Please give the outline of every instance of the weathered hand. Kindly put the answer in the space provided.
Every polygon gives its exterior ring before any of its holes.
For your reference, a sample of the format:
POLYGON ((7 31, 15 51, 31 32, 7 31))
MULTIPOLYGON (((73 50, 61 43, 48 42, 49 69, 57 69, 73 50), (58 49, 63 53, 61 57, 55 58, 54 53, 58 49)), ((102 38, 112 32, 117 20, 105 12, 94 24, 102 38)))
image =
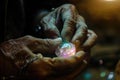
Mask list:
POLYGON ((90 49, 96 40, 97 36, 94 32, 88 29, 87 30, 87 26, 83 17, 79 15, 79 14, 76 9, 74 5, 70 4, 67 4, 63 5, 57 8, 53 11, 48 14, 41 19, 40 24, 42 25, 44 32, 44 36, 48 38, 62 37, 64 39, 75 44, 77 41, 77 47, 79 48, 78 50, 82 49, 81 48, 81 47, 87 49, 85 48, 89 49, 88 48, 90 49))
POLYGON ((39 53, 43 54, 43 55, 47 53, 48 55, 50 55, 48 54, 53 55, 54 52, 56 47, 61 43, 61 38, 51 39, 43 39, 37 38, 30 36, 26 36, 16 39, 12 39, 1 44, 1 50, 4 54, 5 55, 9 58, 13 59, 13 60, 17 59, 21 56, 24 57, 23 60, 26 56, 26 58, 30 56, 33 56, 34 58, 35 54, 39 53))
POLYGON ((41 26, 42 25, 44 32, 44 36, 48 38, 62 37, 64 39, 70 42, 75 43, 77 40, 77 46, 82 47, 84 44, 84 46, 89 43, 90 44, 89 47, 90 49, 91 44, 93 44, 96 39, 97 36, 96 35, 94 32, 88 29, 87 30, 87 26, 83 17, 79 15, 79 14, 76 9, 74 5, 70 4, 67 4, 63 5, 57 8, 56 9, 45 16, 44 16, 40 22, 41 26), (84 42, 87 41, 86 43, 84 42), (92 41, 94 42, 91 42, 92 41))
MULTIPOLYGON (((28 73, 26 74, 32 77, 31 78, 36 79, 47 80, 47 79, 56 80, 54 79, 61 80, 72 79, 84 68, 86 64, 82 61, 87 57, 85 57, 85 53, 84 51, 80 51, 76 53, 77 54, 68 58, 55 57, 53 58, 43 56, 42 53, 51 53, 55 48, 57 46, 61 43, 61 39, 60 38, 56 39, 40 39, 30 36, 26 36, 17 39, 13 39, 5 42, 1 44, 0 48, 3 54, 11 61, 11 59, 14 63, 14 64, 18 69, 19 70, 26 64, 26 60, 29 60, 35 58, 37 56, 38 58, 30 64, 28 66, 26 70, 24 70, 28 73), (36 53, 38 54, 33 54, 36 53), (64 78, 63 76, 64 74, 64 78)), ((13 66, 12 70, 16 69, 13 66)))
POLYGON ((81 43, 81 45, 87 36, 87 25, 86 25, 84 20, 82 16, 80 16, 76 9, 74 5, 70 4, 66 4, 64 5, 63 5, 57 8, 53 11, 48 14, 41 19, 40 23, 42 26, 45 32, 44 31, 45 35, 44 36, 48 38, 58 37, 59 36, 67 40, 67 41, 74 42, 75 40, 79 40, 81 43))

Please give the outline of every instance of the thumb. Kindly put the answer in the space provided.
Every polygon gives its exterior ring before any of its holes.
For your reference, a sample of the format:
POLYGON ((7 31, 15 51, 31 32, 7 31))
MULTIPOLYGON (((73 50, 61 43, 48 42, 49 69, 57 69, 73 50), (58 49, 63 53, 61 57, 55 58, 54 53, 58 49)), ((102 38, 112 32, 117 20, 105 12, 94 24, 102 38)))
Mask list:
POLYGON ((29 44, 29 47, 33 52, 38 53, 44 53, 42 54, 46 53, 49 54, 47 53, 52 53, 52 55, 58 46, 62 41, 62 39, 61 38, 51 39, 44 39, 36 38, 36 39, 32 45, 30 46, 29 44))
POLYGON ((45 46, 46 45, 53 46, 57 46, 62 42, 62 38, 58 37, 60 38, 52 39, 44 39, 45 46))

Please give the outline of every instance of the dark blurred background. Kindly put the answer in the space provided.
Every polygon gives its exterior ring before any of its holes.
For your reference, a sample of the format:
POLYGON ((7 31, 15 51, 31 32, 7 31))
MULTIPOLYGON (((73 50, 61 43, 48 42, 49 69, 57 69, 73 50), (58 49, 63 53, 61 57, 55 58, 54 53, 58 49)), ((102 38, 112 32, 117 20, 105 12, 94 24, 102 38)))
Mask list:
POLYGON ((78 78, 78 80, 82 79, 80 80, 115 80, 109 77, 112 76, 114 77, 115 73, 114 73, 116 65, 116 64, 120 58, 120 34, 119 36, 120 28, 120 0, 80 0, 72 0, 72 1, 77 7, 81 15, 84 17, 89 28, 95 31, 98 36, 98 39, 96 44, 92 49, 92 54, 91 52, 92 57, 91 59, 91 63, 88 68, 84 73, 83 71, 83 75, 78 78))
POLYGON ((90 63, 88 67, 76 80, 113 80, 111 79, 106 79, 109 78, 109 75, 113 75, 114 77, 114 72, 116 64, 120 58, 120 32, 120 0, 42 0, 44 1, 38 0, 35 1, 31 0, 32 1, 24 0, 0 0, 0 33, 1 31, 0 38, 0 42, 2 42, 9 39, 14 38, 20 37, 29 34, 34 36, 36 34, 33 30, 33 28, 36 24, 34 22, 34 18, 37 12, 45 8, 51 11, 53 7, 54 8, 66 3, 70 3, 74 4, 77 8, 81 16, 82 15, 85 19, 87 26, 88 24, 89 29, 91 29, 96 32, 97 36, 98 34, 98 39, 95 46, 92 48, 91 53, 91 59, 90 63))

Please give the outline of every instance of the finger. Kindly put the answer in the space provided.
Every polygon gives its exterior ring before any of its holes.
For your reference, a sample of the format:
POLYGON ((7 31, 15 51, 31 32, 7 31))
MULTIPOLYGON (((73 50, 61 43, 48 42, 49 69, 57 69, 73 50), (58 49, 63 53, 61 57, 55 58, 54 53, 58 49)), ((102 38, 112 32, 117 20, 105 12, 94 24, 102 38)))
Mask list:
POLYGON ((72 41, 71 40, 75 31, 75 25, 74 24, 76 23, 71 20, 67 20, 69 21, 65 21, 64 24, 61 34, 62 38, 68 41, 72 41))
POLYGON ((23 37, 22 37, 15 40, 17 43, 27 46, 32 52, 37 53, 52 53, 53 54, 55 50, 61 42, 63 40, 61 38, 51 39, 44 39, 33 37, 28 35, 23 37))
MULTIPOLYGON (((60 78, 63 78, 63 73, 65 77, 66 76, 68 77, 65 78, 69 78, 70 76, 67 76, 71 71, 72 72, 73 72, 77 69, 75 68, 79 68, 79 65, 83 70, 83 67, 85 67, 84 64, 83 60, 84 58, 85 52, 83 51, 81 51, 79 52, 74 56, 72 56, 68 58, 63 58, 59 57, 53 58, 45 57, 41 58, 38 60, 33 62, 32 65, 29 66, 28 70, 32 72, 33 72, 33 74, 38 76, 40 78, 45 78, 46 80, 46 76, 52 75, 57 76, 60 78)), ((81 69, 79 69, 80 71, 79 71, 76 73, 80 72, 81 70, 81 69)), ((74 75, 76 75, 75 73, 74 75)))
MULTIPOLYGON (((85 56, 88 54, 85 54, 83 58, 81 57, 82 59, 79 64, 81 65, 79 65, 68 75, 63 78, 70 79, 74 80, 80 73, 81 72, 85 69, 88 64, 87 64, 89 60, 89 57, 91 56, 85 56)), ((80 51, 76 54, 80 54, 81 55, 81 52, 80 51)))
POLYGON ((54 38, 59 37, 60 34, 58 29, 57 28, 55 24, 55 18, 52 16, 56 13, 54 12, 52 12, 47 15, 48 16, 43 17, 43 18, 40 22, 40 23, 42 26, 44 30, 44 37, 47 38, 54 38))
POLYGON ((84 42, 83 47, 84 48, 88 48, 86 49, 90 48, 95 44, 97 37, 96 33, 91 30, 88 30, 88 34, 87 35, 88 37, 86 41, 84 42))
POLYGON ((31 43, 27 44, 27 47, 31 49, 29 50, 31 50, 35 53, 52 53, 53 54, 58 45, 61 43, 62 39, 61 38, 51 39, 43 39, 32 37, 33 38, 29 38, 31 39, 31 43))
MULTIPOLYGON (((70 78, 71 76, 69 75, 68 75, 71 71, 74 76, 72 76, 73 77, 79 73, 83 68, 85 68, 84 64, 85 66, 86 64, 85 65, 83 61, 85 53, 86 52, 81 51, 77 53, 78 54, 69 58, 62 58, 58 57, 54 58, 45 57, 41 57, 37 60, 35 61, 31 64, 29 66, 27 70, 31 72, 32 73, 34 73, 30 76, 34 77, 35 75, 37 79, 38 78, 42 79, 43 78, 48 79, 47 75, 48 76, 53 75, 55 76, 59 76, 57 77, 63 79, 63 73, 66 78, 70 78), (79 69, 79 65, 81 68, 82 69, 79 69), (77 73, 76 71, 77 69, 77 73)), ((50 78, 52 78, 51 76, 50 78)))
POLYGON ((59 70, 62 70, 66 68, 67 69, 72 69, 80 64, 84 58, 85 54, 85 52, 84 51, 81 51, 77 52, 77 54, 68 58, 57 57, 52 59, 52 62, 51 67, 52 65, 55 69, 59 67, 60 67, 59 70))
POLYGON ((76 26, 76 28, 77 28, 75 33, 72 39, 72 42, 78 41, 80 46, 84 41, 87 36, 87 26, 84 21, 82 17, 78 15, 76 26))
POLYGON ((78 13, 74 5, 65 5, 63 6, 62 15, 62 19, 64 22, 63 21, 64 25, 63 23, 63 28, 61 32, 61 36, 68 41, 72 41, 71 40, 76 29, 75 25, 76 26, 77 15, 78 13))

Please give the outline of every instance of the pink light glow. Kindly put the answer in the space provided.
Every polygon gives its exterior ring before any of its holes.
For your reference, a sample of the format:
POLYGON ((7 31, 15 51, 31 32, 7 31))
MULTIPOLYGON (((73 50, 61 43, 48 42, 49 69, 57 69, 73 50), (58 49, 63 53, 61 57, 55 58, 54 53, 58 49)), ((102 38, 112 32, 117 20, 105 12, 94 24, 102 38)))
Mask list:
POLYGON ((65 58, 75 55, 76 51, 75 45, 71 43, 64 43, 62 46, 57 48, 56 52, 55 52, 58 57, 64 57, 65 58))

